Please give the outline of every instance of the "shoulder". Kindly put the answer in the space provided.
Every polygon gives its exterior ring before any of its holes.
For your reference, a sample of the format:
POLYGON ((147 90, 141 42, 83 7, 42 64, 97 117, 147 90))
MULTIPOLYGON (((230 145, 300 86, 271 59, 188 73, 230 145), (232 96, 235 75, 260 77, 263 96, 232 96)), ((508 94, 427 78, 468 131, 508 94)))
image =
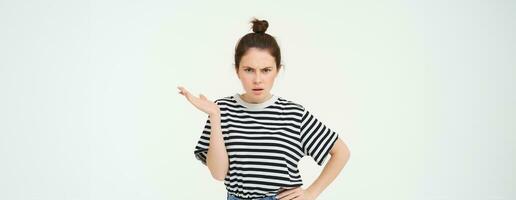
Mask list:
POLYGON ((219 105, 226 103, 226 104, 229 103, 234 104, 236 102, 233 96, 234 95, 226 95, 228 96, 223 96, 218 98, 213 101, 214 102, 218 104, 219 105))
POLYGON ((303 105, 298 102, 294 100, 289 99, 282 97, 278 97, 277 104, 286 108, 290 108, 295 109, 301 112, 304 112, 305 108, 303 105))

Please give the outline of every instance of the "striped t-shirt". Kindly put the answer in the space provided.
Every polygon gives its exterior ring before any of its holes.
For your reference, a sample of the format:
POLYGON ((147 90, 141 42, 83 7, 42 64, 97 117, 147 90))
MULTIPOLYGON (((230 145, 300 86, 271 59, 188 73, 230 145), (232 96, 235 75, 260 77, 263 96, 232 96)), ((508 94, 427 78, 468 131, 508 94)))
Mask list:
MULTIPOLYGON (((311 156, 316 163, 321 166, 328 156, 330 150, 337 139, 339 135, 326 126, 301 105, 273 94, 267 101, 260 103, 249 103, 241 99, 237 92, 235 95, 225 97, 215 100, 221 111, 221 128, 229 160, 229 169, 224 181, 228 193, 244 199, 253 199, 276 195, 280 190, 294 188, 303 185, 298 168, 298 163, 303 156, 311 156)), ((206 158, 209 145, 211 127, 209 117, 194 151, 196 158, 206 165, 206 158)))

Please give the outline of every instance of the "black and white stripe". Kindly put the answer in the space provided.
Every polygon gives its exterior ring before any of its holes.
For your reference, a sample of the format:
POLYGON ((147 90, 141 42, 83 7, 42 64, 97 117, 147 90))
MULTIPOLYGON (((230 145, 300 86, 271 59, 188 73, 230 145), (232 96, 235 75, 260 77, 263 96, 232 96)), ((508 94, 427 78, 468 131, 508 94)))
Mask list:
MULTIPOLYGON (((229 193, 244 199, 262 198, 266 196, 276 195, 280 189, 299 187, 303 184, 298 168, 298 162, 304 155, 311 156, 318 165, 322 165, 327 157, 331 148, 337 139, 339 135, 327 127, 300 104, 278 97, 266 107, 259 109, 250 109, 237 101, 237 96, 228 96, 215 101, 221 110, 221 126, 225 144, 229 159, 229 170, 224 182, 229 193)), ((209 117, 194 151, 195 157, 205 165, 211 127, 209 117)))

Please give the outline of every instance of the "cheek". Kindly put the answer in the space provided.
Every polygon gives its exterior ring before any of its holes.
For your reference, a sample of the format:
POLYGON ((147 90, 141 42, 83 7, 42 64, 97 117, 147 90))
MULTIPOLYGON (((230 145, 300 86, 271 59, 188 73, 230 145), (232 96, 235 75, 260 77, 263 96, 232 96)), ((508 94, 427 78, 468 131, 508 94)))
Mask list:
POLYGON ((274 74, 272 74, 267 77, 267 81, 270 83, 274 82, 275 78, 274 74))
POLYGON ((241 81, 242 81, 244 85, 251 85, 252 83, 252 78, 250 76, 246 75, 242 75, 241 77, 241 81))

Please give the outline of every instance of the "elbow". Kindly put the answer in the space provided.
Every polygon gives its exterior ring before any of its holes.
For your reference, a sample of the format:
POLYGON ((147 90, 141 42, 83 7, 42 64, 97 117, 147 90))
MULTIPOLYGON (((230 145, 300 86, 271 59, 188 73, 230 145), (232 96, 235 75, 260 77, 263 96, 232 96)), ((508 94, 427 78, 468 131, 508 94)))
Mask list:
POLYGON ((215 180, 220 181, 224 181, 225 177, 226 176, 218 175, 213 175, 212 173, 212 176, 215 180))
POLYGON ((214 172, 212 170, 211 174, 214 179, 218 181, 224 181, 225 177, 227 172, 220 173, 214 172))
POLYGON ((228 171, 228 168, 226 167, 216 166, 208 165, 208 167, 213 178, 218 181, 224 181, 226 175, 228 171))
POLYGON ((228 173, 229 169, 229 164, 224 162, 215 162, 207 160, 207 162, 206 163, 210 171, 211 175, 215 180, 220 181, 224 181, 227 173, 228 173))

